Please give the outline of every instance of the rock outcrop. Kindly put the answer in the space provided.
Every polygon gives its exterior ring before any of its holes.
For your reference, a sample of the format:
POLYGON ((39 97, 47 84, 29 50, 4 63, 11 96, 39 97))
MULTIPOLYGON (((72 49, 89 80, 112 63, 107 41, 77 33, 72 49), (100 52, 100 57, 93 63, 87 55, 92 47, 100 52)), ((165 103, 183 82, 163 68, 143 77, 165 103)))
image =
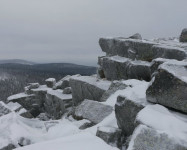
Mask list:
POLYGON ((70 79, 70 85, 72 90, 73 104, 76 106, 81 103, 84 99, 88 99, 97 101, 101 101, 101 98, 103 94, 107 89, 108 91, 109 85, 110 87, 111 82, 103 80, 100 80, 95 77, 90 76, 80 76, 78 77, 74 77, 70 79))
POLYGON ((87 119, 92 122, 96 124, 100 122, 105 118, 112 113, 113 109, 111 106, 105 105, 101 103, 95 101, 89 100, 84 100, 80 105, 76 107, 74 114, 74 118, 79 119, 77 120, 83 119, 87 119))
POLYGON ((174 61, 172 64, 166 62, 159 67, 158 72, 155 77, 151 83, 152 83, 147 90, 146 95, 147 93, 147 100, 151 102, 156 103, 181 111, 185 113, 187 113, 187 67, 187 63, 185 62, 180 62, 174 61))
POLYGON ((185 28, 184 30, 183 28, 181 35, 180 36, 180 40, 179 38, 180 42, 187 42, 187 28, 185 28))
POLYGON ((107 53, 107 55, 120 55, 118 56, 129 58, 133 60, 135 59, 145 61, 149 61, 149 62, 156 58, 163 58, 172 59, 181 60, 185 59, 187 55, 184 49, 179 47, 166 46, 161 44, 149 41, 143 40, 132 39, 116 38, 101 38, 99 41, 102 51, 107 53))

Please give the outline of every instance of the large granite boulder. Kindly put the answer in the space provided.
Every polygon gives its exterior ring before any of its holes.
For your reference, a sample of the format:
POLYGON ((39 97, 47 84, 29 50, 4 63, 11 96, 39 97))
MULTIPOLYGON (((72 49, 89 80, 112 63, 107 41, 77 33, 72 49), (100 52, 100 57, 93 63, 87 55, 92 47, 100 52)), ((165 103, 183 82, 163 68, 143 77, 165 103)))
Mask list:
POLYGON ((54 78, 49 78, 45 80, 47 87, 52 88, 53 88, 53 87, 56 83, 56 79, 54 78))
POLYGON ((44 110, 48 115, 49 116, 53 119, 60 119, 65 112, 66 112, 66 108, 72 106, 72 95, 70 94, 64 94, 63 95, 62 90, 49 90, 46 95, 46 99, 44 105, 44 110))
POLYGON ((111 82, 103 80, 100 80, 93 76, 78 76, 80 77, 75 77, 70 79, 70 86, 72 90, 73 102, 74 105, 76 106, 81 103, 84 99, 88 99, 97 101, 101 101, 101 98, 103 94, 107 89, 108 91, 109 85, 110 87, 111 82))
POLYGON ((153 79, 149 87, 146 92, 147 98, 147 100, 151 102, 160 104, 177 110, 182 112, 187 113, 187 63, 185 62, 178 62, 178 65, 176 61, 172 64, 169 63, 165 63, 160 66, 156 75, 153 79))
POLYGON ((175 140, 169 136, 165 133, 163 133, 148 127, 144 125, 139 125, 134 132, 131 140, 129 144, 129 146, 127 150, 186 150, 187 148, 187 146, 185 146, 179 143, 175 140))
POLYGON ((141 110, 138 114, 136 118, 136 119, 141 125, 136 128, 132 136, 129 146, 128 150, 140 150, 138 149, 145 150, 186 150, 187 148, 187 127, 186 129, 187 124, 186 119, 187 121, 187 116, 183 114, 177 113, 164 107, 160 105, 156 104, 157 105, 148 105, 141 110))
POLYGON ((102 139, 108 144, 115 147, 121 148, 122 144, 121 141, 122 141, 121 139, 122 135, 122 131, 120 129, 112 127, 98 127, 97 130, 96 136, 100 137, 102 139))
POLYGON ((140 110, 142 110, 145 106, 145 104, 140 102, 135 102, 137 101, 130 100, 122 96, 118 96, 117 101, 115 107, 115 111, 117 122, 119 128, 122 129, 124 135, 126 136, 130 136, 133 132, 136 127, 137 127, 138 123, 137 121, 136 123, 136 117, 140 110))
POLYGON ((156 58, 161 58, 174 59, 181 60, 185 59, 187 55, 184 48, 180 48, 179 46, 172 47, 167 46, 167 47, 157 43, 151 41, 139 40, 135 39, 115 38, 100 38, 99 43, 101 47, 102 51, 107 53, 107 55, 118 55, 120 56, 129 58, 134 60, 134 59, 146 61, 151 61, 156 58))
POLYGON ((131 61, 130 59, 121 57, 119 56, 106 57, 108 56, 104 57, 100 57, 98 63, 99 61, 99 64, 103 69, 105 77, 109 80, 132 79, 137 79, 141 80, 150 81, 151 79, 150 65, 152 65, 148 62, 142 61, 131 61))
POLYGON ((182 42, 187 42, 187 28, 183 29, 181 34, 180 37, 179 41, 182 42))
POLYGON ((95 101, 89 100, 84 100, 80 105, 75 108, 74 114, 74 118, 78 120, 85 119, 86 119, 96 124, 100 122, 106 117, 112 113, 113 109, 111 106, 107 105, 105 105, 101 103, 95 101))
POLYGON ((4 102, 0 101, 0 117, 7 114, 11 112, 11 111, 8 107, 4 102))

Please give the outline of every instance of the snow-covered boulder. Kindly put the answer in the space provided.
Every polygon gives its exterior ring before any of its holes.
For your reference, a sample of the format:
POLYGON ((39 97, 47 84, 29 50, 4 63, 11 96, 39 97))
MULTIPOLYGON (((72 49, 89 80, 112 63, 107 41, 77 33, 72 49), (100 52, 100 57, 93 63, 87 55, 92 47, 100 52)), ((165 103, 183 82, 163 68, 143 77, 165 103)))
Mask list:
POLYGON ((181 34, 180 37, 180 42, 187 42, 187 28, 186 28, 184 29, 183 29, 181 34))
POLYGON ((0 117, 7 114, 11 112, 11 111, 8 107, 4 102, 0 101, 0 117))
POLYGON ((107 55, 118 55, 123 57, 127 57, 127 58, 140 60, 147 61, 151 61, 156 58, 161 58, 174 59, 181 60, 185 59, 187 55, 184 48, 180 48, 179 46, 164 46, 168 44, 165 44, 165 45, 150 41, 133 39, 117 38, 101 38, 99 41, 102 51, 107 53, 107 55))
POLYGON ((138 113, 136 120, 142 124, 144 124, 137 127, 134 132, 131 139, 128 150, 140 149, 151 150, 186 150, 187 148, 187 115, 182 114, 169 110, 166 108, 160 105, 148 105, 138 113))
POLYGON ((122 135, 122 131, 120 129, 112 127, 98 127, 97 130, 96 136, 100 137, 102 139, 108 144, 115 147, 121 148, 121 144, 122 144, 121 142, 122 138, 121 140, 122 135))
POLYGON ((62 90, 49 90, 46 95, 46 99, 44 103, 44 109, 47 114, 53 119, 60 119, 65 112, 66 112, 66 108, 72 106, 72 95, 70 94, 64 94, 63 95, 62 90))
POLYGON ((90 100, 84 100, 80 105, 75 108, 74 114, 74 118, 79 119, 77 120, 83 119, 87 119, 92 122, 96 124, 100 122, 106 117, 112 113, 113 109, 111 106, 103 104, 102 103, 90 100))
POLYGON ((172 64, 171 62, 167 63, 167 62, 163 64, 159 67, 158 72, 154 78, 153 79, 146 93, 147 95, 147 100, 151 102, 156 103, 163 105, 167 107, 173 108, 180 111, 187 113, 187 63, 185 62, 180 62, 174 61, 172 64))
POLYGON ((70 79, 70 86, 72 90, 73 102, 74 105, 76 106, 81 103, 84 99, 88 99, 97 101, 101 101, 101 98, 103 94, 109 87, 111 83, 110 81, 102 80, 100 80, 93 76, 80 76, 78 77, 74 77, 70 79))
POLYGON ((32 94, 32 93, 31 89, 35 89, 39 88, 40 84, 38 83, 29 83, 28 86, 25 87, 24 90, 25 88, 25 93, 28 94, 32 94))
POLYGON ((129 37, 131 39, 137 39, 142 40, 142 38, 141 34, 137 33, 129 37))
POLYGON ((113 81, 110 86, 108 90, 102 95, 101 100, 102 101, 104 102, 105 101, 112 95, 116 92, 116 91, 125 89, 127 86, 127 85, 122 82, 118 81, 113 81))
POLYGON ((72 87, 68 87, 63 90, 63 94, 71 94, 72 93, 71 88, 72 87))
POLYGON ((106 56, 107 57, 99 57, 99 64, 103 69, 105 77, 109 80, 133 79, 137 79, 141 80, 150 81, 151 79, 150 65, 152 65, 148 62, 142 61, 133 61, 127 58, 122 57, 118 56, 114 56, 110 57, 106 56))
POLYGON ((49 78, 45 80, 47 87, 52 88, 56 83, 56 79, 54 78, 49 78))
POLYGON ((125 136, 129 136, 131 135, 138 124, 138 122, 136 122, 136 117, 140 110, 142 110, 145 106, 145 104, 144 103, 131 100, 128 99, 122 96, 118 96, 117 101, 115 107, 115 111, 117 122, 119 128, 122 129, 123 133, 125 136))
POLYGON ((134 132, 131 140, 129 144, 129 146, 127 150, 186 150, 187 148, 187 147, 180 144, 172 138, 165 133, 163 133, 148 127, 143 125, 139 125, 134 132))

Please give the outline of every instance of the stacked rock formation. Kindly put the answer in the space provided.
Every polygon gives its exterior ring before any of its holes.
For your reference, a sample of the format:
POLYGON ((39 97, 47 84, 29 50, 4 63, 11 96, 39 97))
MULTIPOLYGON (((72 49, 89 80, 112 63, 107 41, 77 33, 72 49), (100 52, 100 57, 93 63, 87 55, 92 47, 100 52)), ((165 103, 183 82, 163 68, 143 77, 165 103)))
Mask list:
MULTIPOLYGON (((46 80, 46 85, 40 85, 37 83, 31 83, 25 88, 25 92, 8 97, 8 104, 0 103, 0 117, 8 114, 14 112, 25 118, 38 118, 43 121, 51 119, 55 120, 63 118, 78 124, 80 130, 86 129, 85 132, 91 131, 96 136, 111 146, 116 147, 122 150, 187 150, 187 43, 185 43, 185 29, 180 36, 180 42, 176 39, 167 39, 143 40, 140 34, 137 33, 129 38, 101 38, 99 41, 102 51, 107 55, 98 58, 99 69, 97 75, 89 76, 83 76, 79 75, 67 76, 57 82, 53 77, 46 80)), ((4 149, 10 150, 19 146, 11 144, 12 140, 4 149)), ((19 143, 19 145, 24 146, 23 139, 15 139, 14 143, 19 143)), ((27 138, 27 144, 32 144, 27 138)))

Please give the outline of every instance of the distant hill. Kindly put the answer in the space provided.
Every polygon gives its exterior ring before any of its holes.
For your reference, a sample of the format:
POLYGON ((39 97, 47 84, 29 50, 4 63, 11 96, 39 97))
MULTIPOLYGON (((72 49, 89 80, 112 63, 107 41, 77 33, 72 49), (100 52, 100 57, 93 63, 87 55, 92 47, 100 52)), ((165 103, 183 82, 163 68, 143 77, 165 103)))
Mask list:
POLYGON ((36 63, 29 61, 18 59, 9 59, 5 60, 0 60, 0 64, 10 64, 8 63, 15 64, 24 64, 31 65, 36 64, 36 63))
POLYGON ((0 100, 1 100, 5 101, 7 97, 13 94, 18 93, 23 91, 23 88, 28 84, 26 83, 38 82, 41 84, 45 84, 45 79, 53 77, 54 79, 55 77, 57 81, 67 75, 81 74, 82 75, 89 75, 96 74, 96 67, 94 67, 79 65, 68 63, 54 63, 42 64, 28 63, 28 61, 16 61, 16 63, 12 61, 0 61, 0 100))

